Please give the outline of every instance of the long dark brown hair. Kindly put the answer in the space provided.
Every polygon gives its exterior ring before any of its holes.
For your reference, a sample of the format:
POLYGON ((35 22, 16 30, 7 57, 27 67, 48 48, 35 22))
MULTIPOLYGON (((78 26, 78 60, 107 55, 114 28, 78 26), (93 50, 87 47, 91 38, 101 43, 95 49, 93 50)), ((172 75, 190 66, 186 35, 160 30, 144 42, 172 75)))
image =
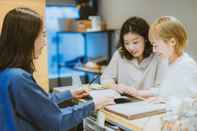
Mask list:
POLYGON ((28 8, 15 8, 8 12, 4 19, 2 27, 2 29, 0 37, 0 69, 11 68, 15 67, 16 68, 21 68, 27 71, 28 72, 33 73, 34 69, 33 59, 34 57, 34 43, 40 32, 42 27, 42 21, 38 13, 28 8))
POLYGON ((134 16, 135 17, 132 17, 125 21, 121 28, 119 42, 118 46, 119 52, 121 56, 121 57, 125 58, 129 60, 133 59, 133 56, 129 53, 125 47, 124 42, 124 38, 123 38, 125 34, 132 33, 138 34, 139 35, 143 37, 145 41, 145 48, 143 53, 143 57, 145 58, 149 56, 152 52, 152 46, 148 38, 149 26, 149 25, 143 18, 134 16))

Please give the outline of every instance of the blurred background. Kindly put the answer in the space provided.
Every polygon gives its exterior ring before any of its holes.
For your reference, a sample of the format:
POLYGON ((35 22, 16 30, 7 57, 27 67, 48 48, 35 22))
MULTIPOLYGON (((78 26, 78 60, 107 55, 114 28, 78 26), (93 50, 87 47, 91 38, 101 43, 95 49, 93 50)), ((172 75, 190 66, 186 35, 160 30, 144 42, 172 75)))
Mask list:
MULTIPOLYGON (((49 82, 51 87, 71 84, 71 79, 73 74, 79 75, 83 83, 90 82, 95 76, 99 74, 101 70, 109 61, 117 46, 119 30, 123 22, 128 18, 132 16, 139 16, 144 18, 151 23, 155 19, 163 15, 167 15, 174 16, 181 20, 185 25, 189 34, 189 45, 187 49, 189 53, 197 60, 197 54, 196 52, 197 44, 195 44, 197 40, 196 34, 197 30, 195 23, 197 23, 197 16, 193 13, 197 11, 197 0, 164 0, 166 1, 158 0, 88 0, 46 0, 46 7, 45 14, 48 45, 48 74, 49 82), (84 70, 79 67, 86 67, 91 70, 84 70)), ((98 80, 94 82, 100 81, 98 80)))

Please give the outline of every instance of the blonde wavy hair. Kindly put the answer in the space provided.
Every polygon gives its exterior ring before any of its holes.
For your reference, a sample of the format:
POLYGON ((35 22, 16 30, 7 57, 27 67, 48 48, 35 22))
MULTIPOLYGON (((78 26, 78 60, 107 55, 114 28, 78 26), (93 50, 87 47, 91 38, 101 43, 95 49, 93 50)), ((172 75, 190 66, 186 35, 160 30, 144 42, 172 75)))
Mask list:
POLYGON ((175 39, 176 43, 175 47, 175 51, 177 55, 181 55, 186 47, 187 45, 187 40, 188 38, 186 30, 184 26, 177 18, 170 16, 163 16, 161 17, 155 21, 153 23, 150 28, 149 33, 149 40, 152 41, 153 41, 154 38, 159 38, 163 40, 164 41, 168 41, 173 38, 175 39))

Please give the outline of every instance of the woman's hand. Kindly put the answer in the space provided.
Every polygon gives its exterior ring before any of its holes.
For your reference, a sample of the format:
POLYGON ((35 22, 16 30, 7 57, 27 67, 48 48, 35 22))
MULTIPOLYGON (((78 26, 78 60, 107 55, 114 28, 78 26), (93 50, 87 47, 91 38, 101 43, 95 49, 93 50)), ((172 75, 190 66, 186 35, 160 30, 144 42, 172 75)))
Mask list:
POLYGON ((104 107, 104 106, 111 105, 115 104, 114 99, 116 99, 112 97, 100 96, 96 96, 98 97, 94 97, 93 100, 95 104, 95 109, 98 110, 104 107))
POLYGON ((123 84, 119 84, 115 85, 113 89, 114 89, 120 93, 121 94, 126 94, 132 96, 136 96, 137 94, 137 90, 135 88, 127 86, 123 84))
POLYGON ((167 101, 167 99, 163 97, 155 96, 153 97, 149 97, 144 100, 151 103, 166 103, 167 101))
POLYGON ((86 97, 90 94, 85 90, 82 89, 80 90, 71 91, 71 93, 74 99, 81 99, 86 97))

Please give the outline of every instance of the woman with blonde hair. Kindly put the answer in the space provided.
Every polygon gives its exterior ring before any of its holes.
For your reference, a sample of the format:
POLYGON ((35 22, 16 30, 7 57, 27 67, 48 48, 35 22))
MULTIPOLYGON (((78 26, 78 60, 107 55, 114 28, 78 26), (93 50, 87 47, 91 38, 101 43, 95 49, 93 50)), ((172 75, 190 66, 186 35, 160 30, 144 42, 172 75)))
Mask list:
MULTIPOLYGON (((149 38, 150 40, 153 45, 153 51, 161 56, 162 57, 159 58, 168 60, 168 66, 166 69, 165 74, 162 81, 160 86, 157 91, 156 90, 154 94, 164 97, 171 97, 169 96, 181 98, 190 97, 196 97, 197 95, 197 65, 196 63, 184 50, 188 44, 187 41, 188 36, 184 26, 183 25, 179 20, 174 17, 170 16, 162 16, 151 25, 149 33, 149 38)), ((143 91, 138 91, 138 94, 143 94, 143 91)))

